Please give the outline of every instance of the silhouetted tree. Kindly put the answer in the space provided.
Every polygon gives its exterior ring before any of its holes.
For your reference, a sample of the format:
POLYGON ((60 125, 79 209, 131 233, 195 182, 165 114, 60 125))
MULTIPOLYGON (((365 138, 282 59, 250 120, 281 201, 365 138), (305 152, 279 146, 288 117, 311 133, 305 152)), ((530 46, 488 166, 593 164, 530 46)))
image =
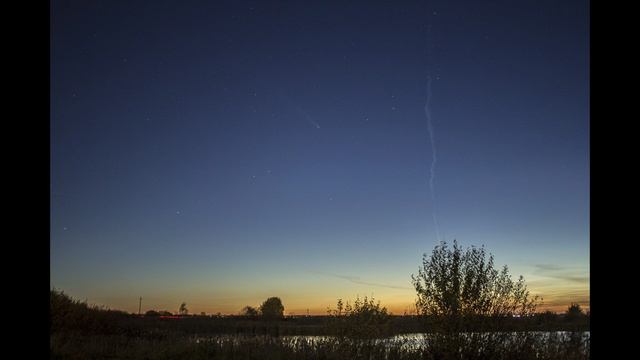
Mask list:
POLYGON ((188 314, 188 310, 184 301, 180 306, 179 310, 179 314, 182 315, 186 315, 188 314))
POLYGON ((240 315, 245 316, 258 316, 259 314, 258 310, 253 307, 249 306, 246 306, 241 310, 240 315))
POLYGON ((565 320, 568 321, 574 321, 585 317, 585 314, 579 304, 575 303, 571 303, 571 304, 567 309, 565 313, 565 320))
POLYGON ((516 281, 511 280, 506 264, 501 271, 494 269, 493 254, 487 258, 484 247, 463 249, 454 241, 453 248, 448 248, 446 242, 442 242, 434 248, 431 256, 423 255, 423 261, 417 275, 412 275, 412 281, 418 296, 416 307, 420 314, 432 320, 432 326, 438 326, 440 330, 457 332, 464 326, 496 326, 496 320, 504 320, 517 316, 527 316, 534 313, 538 297, 530 297, 522 276, 516 281))
POLYGON ((123 311, 113 310, 99 306, 89 306, 87 302, 74 299, 63 292, 52 289, 50 292, 50 333, 64 332, 69 331, 85 334, 113 334, 127 332, 133 333, 133 329, 125 326, 130 315, 123 311))
POLYGON ((336 335, 340 337, 361 338, 375 338, 383 336, 388 333, 390 321, 390 316, 387 311, 386 307, 381 307, 379 300, 376 304, 373 298, 369 299, 366 297, 361 300, 358 296, 352 307, 348 301, 345 306, 341 299, 338 299, 336 309, 328 309, 329 321, 330 327, 336 335))
POLYGON ((264 301, 264 302, 260 307, 260 312, 262 316, 268 319, 278 319, 283 317, 284 307, 279 297, 271 297, 264 301))

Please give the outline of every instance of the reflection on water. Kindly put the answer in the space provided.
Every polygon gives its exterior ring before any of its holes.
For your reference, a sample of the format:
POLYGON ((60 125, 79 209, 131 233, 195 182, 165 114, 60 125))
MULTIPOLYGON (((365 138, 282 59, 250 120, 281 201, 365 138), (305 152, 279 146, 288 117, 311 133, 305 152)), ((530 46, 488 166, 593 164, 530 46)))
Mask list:
MULTIPOLYGON (((553 338, 557 340, 567 340, 579 338, 582 341, 590 341, 590 331, 579 332, 559 331, 554 332, 536 331, 529 332, 510 332, 478 333, 460 333, 464 337, 469 337, 473 336, 476 339, 486 339, 499 340, 503 342, 516 341, 521 339, 525 336, 532 336, 544 339, 553 338)), ((309 335, 293 335, 277 337, 266 335, 257 336, 237 335, 217 335, 219 336, 196 337, 194 339, 196 343, 205 342, 229 342, 240 343, 243 339, 252 338, 261 338, 271 341, 278 340, 293 347, 301 344, 312 345, 337 339, 333 336, 309 335)), ((382 343, 390 345, 402 346, 404 348, 419 349, 429 344, 429 340, 432 334, 426 333, 411 333, 407 334, 401 334, 386 338, 368 339, 365 341, 371 341, 376 344, 382 343)))

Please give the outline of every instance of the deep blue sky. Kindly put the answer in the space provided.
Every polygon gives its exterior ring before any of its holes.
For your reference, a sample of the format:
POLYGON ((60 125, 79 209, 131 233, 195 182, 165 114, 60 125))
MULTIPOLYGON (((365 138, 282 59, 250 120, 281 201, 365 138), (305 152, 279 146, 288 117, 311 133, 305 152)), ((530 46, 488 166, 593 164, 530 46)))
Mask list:
POLYGON ((51 12, 51 285, 82 299, 136 312, 138 295, 145 297, 145 307, 175 309, 185 300, 192 311, 233 312, 273 295, 282 297, 287 312, 322 311, 339 297, 372 294, 398 312, 414 302, 409 275, 416 272, 423 252, 429 252, 437 242, 432 215, 435 210, 444 239, 468 245, 486 245, 499 264, 509 264, 515 275, 524 274, 533 289, 558 306, 574 300, 588 305, 589 195, 589 17, 587 1, 451 1, 382 2, 232 1, 53 1, 51 12), (432 79, 431 111, 437 157, 434 208, 428 184, 432 154, 424 108, 429 74, 432 79))

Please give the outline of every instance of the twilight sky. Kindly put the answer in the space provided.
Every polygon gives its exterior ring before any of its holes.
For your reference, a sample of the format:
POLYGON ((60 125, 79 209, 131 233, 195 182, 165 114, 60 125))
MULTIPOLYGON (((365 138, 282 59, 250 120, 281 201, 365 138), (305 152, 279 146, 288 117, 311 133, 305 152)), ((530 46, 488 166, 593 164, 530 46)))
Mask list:
POLYGON ((51 223, 50 254, 51 286, 89 302, 137 313, 139 296, 143 296, 143 308, 176 311, 183 300, 191 312, 236 313, 245 305, 257 306, 269 296, 280 296, 287 313, 323 313, 339 299, 373 295, 396 314, 411 311, 415 295, 409 277, 438 242, 432 214, 438 217, 440 238, 465 245, 485 245, 499 265, 508 264, 514 277, 523 274, 531 290, 545 298, 545 307, 562 311, 571 301, 589 305, 589 1, 515 1, 442 0, 386 2, 268 1, 53 1, 51 5, 51 133, 51 223), (434 171, 435 207, 428 187, 433 156, 430 135, 434 138, 437 162, 434 171), (432 135, 425 114, 428 76, 432 78, 430 105, 432 135))

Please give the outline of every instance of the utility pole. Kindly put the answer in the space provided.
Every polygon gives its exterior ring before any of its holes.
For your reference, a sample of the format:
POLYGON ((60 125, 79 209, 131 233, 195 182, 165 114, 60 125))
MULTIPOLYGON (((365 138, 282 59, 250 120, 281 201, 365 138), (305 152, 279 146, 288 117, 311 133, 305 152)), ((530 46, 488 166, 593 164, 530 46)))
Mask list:
POLYGON ((139 300, 139 309, 138 314, 140 317, 141 313, 141 305, 142 297, 140 297, 139 300))

